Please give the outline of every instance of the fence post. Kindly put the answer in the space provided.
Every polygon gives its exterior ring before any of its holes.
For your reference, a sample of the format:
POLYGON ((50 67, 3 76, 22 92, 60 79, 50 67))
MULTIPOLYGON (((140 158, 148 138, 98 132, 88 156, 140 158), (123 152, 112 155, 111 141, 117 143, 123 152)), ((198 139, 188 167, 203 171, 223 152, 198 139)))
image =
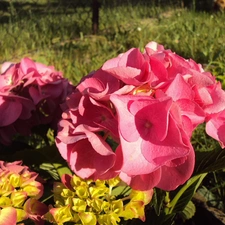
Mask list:
POLYGON ((98 33, 99 23, 99 12, 100 4, 98 0, 92 0, 92 32, 93 34, 97 34, 98 33))

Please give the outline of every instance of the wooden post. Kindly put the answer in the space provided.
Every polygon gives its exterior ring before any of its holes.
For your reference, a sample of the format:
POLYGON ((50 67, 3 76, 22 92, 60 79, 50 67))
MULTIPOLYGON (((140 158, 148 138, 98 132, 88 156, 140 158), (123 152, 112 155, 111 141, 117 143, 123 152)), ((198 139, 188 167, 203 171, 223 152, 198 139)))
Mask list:
POLYGON ((93 34, 97 34, 98 33, 99 23, 99 12, 100 4, 98 0, 92 0, 92 32, 93 34))

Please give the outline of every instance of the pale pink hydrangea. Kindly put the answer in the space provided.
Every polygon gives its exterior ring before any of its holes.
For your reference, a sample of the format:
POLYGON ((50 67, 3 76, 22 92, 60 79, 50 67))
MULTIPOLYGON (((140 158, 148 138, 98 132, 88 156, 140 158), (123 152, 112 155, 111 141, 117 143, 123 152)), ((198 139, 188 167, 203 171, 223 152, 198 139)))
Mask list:
POLYGON ((102 67, 83 78, 74 91, 67 99, 59 126, 56 142, 58 149, 73 171, 82 178, 101 179, 108 179, 119 175, 122 180, 135 189, 146 190, 156 187, 169 191, 175 189, 189 179, 193 172, 195 161, 195 154, 190 140, 194 130, 199 124, 207 122, 206 128, 209 135, 225 144, 225 140, 222 136, 224 126, 225 94, 220 85, 210 73, 204 71, 201 65, 192 60, 187 60, 160 45, 155 42, 151 42, 146 45, 144 53, 141 53, 139 49, 133 48, 115 58, 111 59, 104 63, 102 67))

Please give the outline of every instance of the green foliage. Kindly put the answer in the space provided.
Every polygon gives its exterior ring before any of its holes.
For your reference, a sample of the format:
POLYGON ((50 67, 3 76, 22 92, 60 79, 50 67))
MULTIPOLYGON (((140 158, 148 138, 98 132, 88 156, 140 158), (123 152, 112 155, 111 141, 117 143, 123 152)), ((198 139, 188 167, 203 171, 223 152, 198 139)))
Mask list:
POLYGON ((196 165, 194 174, 198 174, 206 172, 211 172, 223 169, 225 168, 225 151, 224 151, 221 149, 215 149, 214 151, 204 152, 196 152, 196 165))
POLYGON ((187 205, 186 205, 184 209, 180 214, 181 217, 184 221, 192 218, 194 215, 196 211, 196 208, 193 202, 191 201, 189 201, 187 205))

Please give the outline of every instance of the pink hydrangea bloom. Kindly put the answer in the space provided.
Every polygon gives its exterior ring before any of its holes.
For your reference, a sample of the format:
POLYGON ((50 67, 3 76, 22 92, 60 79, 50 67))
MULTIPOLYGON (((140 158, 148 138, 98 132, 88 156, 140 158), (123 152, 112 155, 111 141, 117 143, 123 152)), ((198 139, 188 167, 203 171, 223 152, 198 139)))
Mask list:
POLYGON ((21 62, 15 64, 7 62, 3 64, 0 79, 0 112, 1 116, 0 129, 0 142, 4 144, 10 144, 14 134, 18 133, 24 135, 30 134, 32 127, 42 124, 50 124, 55 129, 62 112, 60 105, 64 102, 68 94, 72 93, 73 86, 63 77, 61 72, 56 71, 53 66, 48 66, 35 62, 28 58, 23 58, 21 62), (9 129, 12 132, 8 132, 9 129))
POLYGON ((141 53, 139 49, 133 48, 104 63, 101 68, 84 77, 64 105, 64 110, 60 123, 56 143, 62 156, 68 163, 73 171, 83 178, 102 179, 107 179, 117 175, 134 189, 145 190, 157 187, 167 190, 173 190, 190 178, 194 169, 195 155, 190 139, 195 128, 202 123, 207 122, 208 134, 223 143, 222 132, 224 128, 223 117, 225 93, 220 85, 210 73, 204 71, 201 65, 192 60, 185 59, 160 45, 155 42, 151 42, 146 45, 144 53, 141 53))

